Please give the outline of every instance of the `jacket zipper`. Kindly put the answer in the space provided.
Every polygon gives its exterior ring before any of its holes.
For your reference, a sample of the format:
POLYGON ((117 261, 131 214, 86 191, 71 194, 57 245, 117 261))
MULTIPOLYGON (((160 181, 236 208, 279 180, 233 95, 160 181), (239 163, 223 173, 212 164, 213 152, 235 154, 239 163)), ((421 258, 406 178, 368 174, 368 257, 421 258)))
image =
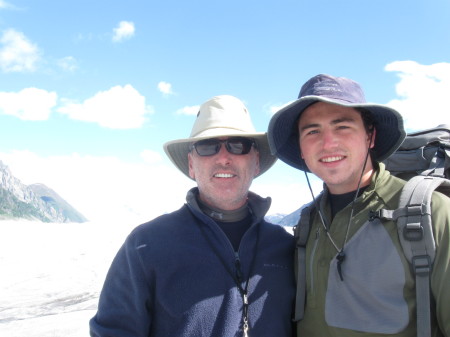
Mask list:
MULTIPOLYGON (((243 313, 243 324, 244 336, 248 336, 247 332, 249 328, 248 315, 248 311, 249 307, 247 289, 242 288, 242 282, 244 281, 240 258, 239 253, 241 246, 244 240, 245 236, 250 235, 249 232, 256 229, 254 228, 254 222, 250 227, 244 234, 241 239, 241 241, 237 253, 234 249, 230 241, 226 235, 214 221, 212 221, 214 227, 220 231, 222 236, 227 242, 228 246, 230 249, 235 259, 234 264, 235 273, 236 281, 240 284, 236 284, 238 290, 242 297, 243 313)), ((249 270, 250 274, 252 270, 249 270)))

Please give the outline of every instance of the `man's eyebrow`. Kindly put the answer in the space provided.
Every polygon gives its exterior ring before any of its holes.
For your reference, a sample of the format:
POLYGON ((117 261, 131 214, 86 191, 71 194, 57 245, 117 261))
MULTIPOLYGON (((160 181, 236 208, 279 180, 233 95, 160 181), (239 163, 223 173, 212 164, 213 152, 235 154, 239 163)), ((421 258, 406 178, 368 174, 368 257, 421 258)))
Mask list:
POLYGON ((336 119, 331 122, 332 125, 341 123, 345 122, 349 122, 354 123, 355 121, 355 119, 351 117, 341 117, 336 119))
POLYGON ((312 123, 305 125, 300 128, 299 131, 302 132, 308 129, 315 128, 319 127, 319 124, 317 123, 312 123))
MULTIPOLYGON (((346 122, 354 123, 355 121, 355 119, 351 117, 343 117, 339 118, 332 120, 330 124, 333 125, 346 122)), ((298 130, 301 132, 302 132, 308 129, 320 127, 320 124, 318 123, 311 123, 303 126, 298 130)))

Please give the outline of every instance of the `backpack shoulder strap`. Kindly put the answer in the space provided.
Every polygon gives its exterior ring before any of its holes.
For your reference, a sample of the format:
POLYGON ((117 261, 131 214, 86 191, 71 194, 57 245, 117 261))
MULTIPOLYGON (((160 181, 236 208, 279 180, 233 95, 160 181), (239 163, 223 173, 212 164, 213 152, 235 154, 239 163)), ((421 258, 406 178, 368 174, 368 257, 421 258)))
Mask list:
POLYGON ((306 296, 306 245, 309 235, 311 224, 311 215, 315 207, 313 201, 303 207, 298 223, 294 228, 294 235, 296 243, 295 255, 296 287, 296 296, 294 317, 294 321, 297 322, 303 319, 306 296))
POLYGON ((379 213, 380 218, 396 221, 398 234, 405 256, 411 264, 415 276, 416 288, 417 316, 417 336, 421 337, 426 336, 430 336, 431 332, 430 311, 430 274, 435 255, 435 242, 432 229, 431 208, 431 197, 434 190, 441 185, 450 187, 450 181, 444 178, 419 175, 410 179, 403 188, 400 197, 398 210, 380 210, 379 213))

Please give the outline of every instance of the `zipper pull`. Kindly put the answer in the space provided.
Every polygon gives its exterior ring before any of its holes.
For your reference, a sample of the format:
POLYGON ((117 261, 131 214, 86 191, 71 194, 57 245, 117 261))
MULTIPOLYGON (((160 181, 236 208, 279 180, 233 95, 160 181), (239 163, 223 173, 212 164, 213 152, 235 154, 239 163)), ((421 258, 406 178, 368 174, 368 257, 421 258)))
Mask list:
POLYGON ((244 321, 244 328, 243 326, 244 337, 248 337, 249 336, 248 333, 248 322, 244 321))
POLYGON ((248 332, 249 328, 248 321, 248 305, 249 307, 247 293, 244 293, 243 296, 243 327, 244 337, 248 337, 248 332))

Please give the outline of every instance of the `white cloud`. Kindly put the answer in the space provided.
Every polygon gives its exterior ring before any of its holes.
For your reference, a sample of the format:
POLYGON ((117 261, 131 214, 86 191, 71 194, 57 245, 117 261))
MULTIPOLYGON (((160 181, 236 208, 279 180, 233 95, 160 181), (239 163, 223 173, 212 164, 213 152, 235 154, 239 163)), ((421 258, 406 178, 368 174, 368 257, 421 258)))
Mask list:
MULTIPOLYGON (((308 202, 310 202, 312 198, 308 188, 306 185, 301 183, 300 178, 294 183, 287 184, 279 181, 279 177, 275 178, 276 183, 268 183, 260 182, 258 178, 254 180, 251 190, 256 193, 264 197, 270 196, 272 200, 271 208, 267 215, 271 215, 276 213, 281 214, 290 214, 308 202)), ((319 190, 321 190, 321 185, 319 190)))
MULTIPOLYGON (((255 179, 252 184, 251 190, 264 197, 269 196, 272 198, 272 203, 268 214, 290 214, 306 203, 310 202, 312 198, 304 172, 298 170, 285 164, 282 161, 278 160, 273 167, 261 176, 255 179)), ((308 174, 312 189, 315 195, 319 194, 323 188, 323 182, 313 174, 308 174)))
POLYGON ((76 70, 77 68, 77 62, 75 58, 71 56, 67 56, 58 60, 57 63, 59 67, 66 71, 72 72, 76 70))
POLYGON ((26 88, 18 92, 0 92, 0 114, 3 114, 15 116, 23 120, 47 120, 51 113, 52 108, 57 104, 57 94, 54 92, 49 92, 45 90, 34 88, 26 88))
POLYGON ((115 42, 120 42, 126 39, 129 39, 134 36, 135 32, 135 27, 133 22, 127 21, 121 21, 117 27, 112 30, 114 31, 113 40, 115 42))
POLYGON ((25 184, 42 183, 50 187, 91 221, 125 221, 126 225, 138 223, 149 220, 164 213, 178 209, 185 201, 186 192, 195 184, 183 175, 173 166, 160 161, 156 163, 131 163, 125 162, 115 157, 98 157, 75 154, 60 156, 43 157, 28 151, 14 151, 9 153, 0 153, 0 158, 11 170, 13 174, 25 184))
POLYGON ((146 115, 152 114, 152 108, 146 105, 145 97, 130 85, 116 86, 106 91, 99 92, 91 98, 87 99, 82 103, 76 103, 65 100, 63 107, 58 108, 58 112, 66 114, 73 119, 96 123, 106 128, 119 129, 129 129, 141 127, 146 120, 146 115))
POLYGON ((440 124, 450 124, 450 101, 448 98, 450 91, 450 63, 438 63, 430 65, 422 65, 413 61, 397 61, 386 65, 385 70, 387 71, 396 72, 400 80, 396 86, 396 92, 399 98, 391 100, 387 104, 400 112, 404 119, 406 128, 410 131, 434 127, 440 124))
POLYGON ((272 105, 268 107, 269 113, 271 116, 273 115, 284 107, 288 105, 294 101, 290 101, 284 104, 278 105, 272 105))
POLYGON ((36 65, 39 60, 39 51, 37 46, 29 41, 24 34, 13 29, 7 29, 0 37, 0 67, 3 72, 28 72, 36 70, 36 65))
POLYGON ((3 0, 0 0, 0 9, 15 9, 17 8, 13 5, 3 0))
POLYGON ((162 158, 160 154, 158 152, 151 150, 147 150, 149 149, 142 151, 140 155, 141 157, 144 161, 145 162, 149 164, 153 164, 162 162, 162 158))
POLYGON ((181 115, 191 115, 195 116, 198 114, 200 106, 198 105, 194 106, 187 106, 180 109, 176 111, 176 114, 181 115))
POLYGON ((92 33, 77 33, 75 37, 76 41, 78 42, 82 42, 86 41, 90 42, 98 38, 99 37, 92 33))
POLYGON ((173 86, 169 83, 162 81, 160 82, 159 82, 157 86, 159 91, 165 95, 169 95, 173 94, 172 87, 173 86))

